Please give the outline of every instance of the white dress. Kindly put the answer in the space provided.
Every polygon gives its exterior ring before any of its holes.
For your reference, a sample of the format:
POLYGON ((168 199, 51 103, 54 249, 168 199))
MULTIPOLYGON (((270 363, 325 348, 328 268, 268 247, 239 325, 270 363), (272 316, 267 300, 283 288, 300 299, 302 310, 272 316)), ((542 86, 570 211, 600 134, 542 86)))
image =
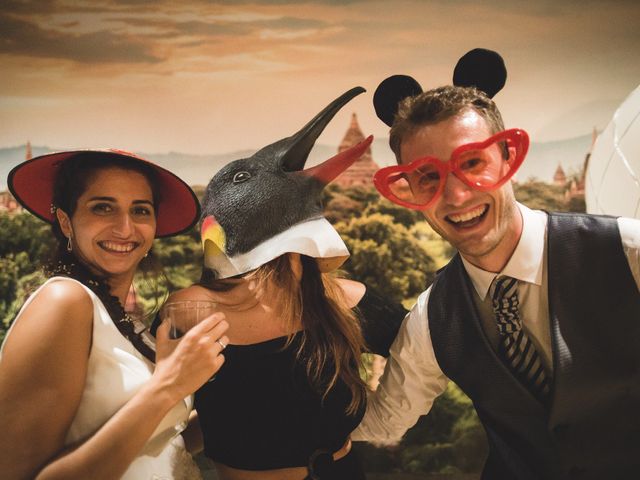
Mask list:
MULTIPOLYGON (((83 286, 93 303, 93 325, 92 344, 88 362, 86 382, 78 410, 66 435, 65 446, 84 440, 96 431, 128 401, 152 375, 154 367, 118 330, 100 299, 88 288, 75 280, 64 277, 52 277, 28 298, 17 317, 14 324, 18 321, 23 310, 39 292, 44 285, 56 281, 73 281, 83 286)), ((126 480, 167 480, 200 479, 201 475, 197 466, 185 448, 182 438, 179 434, 185 427, 192 407, 192 397, 187 397, 173 408, 164 418, 156 429, 140 454, 130 466, 122 478, 126 480)), ((2 348, 0 348, 0 363, 2 356, 2 348)), ((7 336, 12 332, 10 327, 7 336)))

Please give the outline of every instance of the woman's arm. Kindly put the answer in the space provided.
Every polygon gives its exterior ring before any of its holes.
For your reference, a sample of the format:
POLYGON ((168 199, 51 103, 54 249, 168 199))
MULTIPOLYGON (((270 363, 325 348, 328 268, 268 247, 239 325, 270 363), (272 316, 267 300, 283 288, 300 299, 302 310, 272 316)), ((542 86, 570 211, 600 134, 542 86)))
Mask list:
POLYGON ((216 341, 226 329, 226 323, 218 317, 203 321, 179 341, 168 340, 168 324, 158 330, 157 365, 152 378, 107 422, 93 435, 82 443, 63 450, 65 437, 78 408, 84 387, 91 341, 93 304, 82 287, 71 282, 55 282, 42 289, 25 310, 8 339, 3 354, 0 375, 0 428, 3 434, 0 438, 0 472, 8 478, 119 478, 138 454, 162 419, 173 406, 204 383, 223 363, 216 341))

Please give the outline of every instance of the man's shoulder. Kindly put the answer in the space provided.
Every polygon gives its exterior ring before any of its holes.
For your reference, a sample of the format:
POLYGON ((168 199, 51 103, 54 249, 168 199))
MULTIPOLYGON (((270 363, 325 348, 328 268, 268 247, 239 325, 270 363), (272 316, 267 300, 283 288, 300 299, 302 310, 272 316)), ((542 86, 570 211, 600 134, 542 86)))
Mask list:
MULTIPOLYGON (((617 216, 604 214, 597 214, 578 212, 551 212, 547 214, 552 218, 559 220, 560 222, 573 220, 577 225, 594 224, 601 224, 603 223, 617 226, 622 244, 627 248, 635 248, 640 249, 640 219, 621 216, 617 216)), ((594 230, 594 233, 599 233, 599 230, 594 230)))
POLYGON ((408 316, 415 318, 415 317, 426 318, 429 300, 433 284, 432 284, 418 296, 415 302, 411 308, 408 316))
POLYGON ((608 226, 615 227, 618 225, 619 217, 603 214, 596 214, 581 212, 546 212, 548 224, 556 227, 577 228, 591 228, 595 234, 599 232, 598 226, 608 226))

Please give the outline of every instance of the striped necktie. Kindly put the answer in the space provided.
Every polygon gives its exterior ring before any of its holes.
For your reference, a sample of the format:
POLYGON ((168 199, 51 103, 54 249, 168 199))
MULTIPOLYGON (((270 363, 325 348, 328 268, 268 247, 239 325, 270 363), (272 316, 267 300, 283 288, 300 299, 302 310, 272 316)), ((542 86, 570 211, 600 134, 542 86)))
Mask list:
POLYGON ((531 340, 522 327, 522 323, 519 316, 518 283, 516 279, 505 276, 498 276, 494 281, 494 289, 492 297, 493 309, 500 335, 499 353, 516 378, 539 400, 546 405, 550 389, 550 378, 545 369, 539 354, 531 340))

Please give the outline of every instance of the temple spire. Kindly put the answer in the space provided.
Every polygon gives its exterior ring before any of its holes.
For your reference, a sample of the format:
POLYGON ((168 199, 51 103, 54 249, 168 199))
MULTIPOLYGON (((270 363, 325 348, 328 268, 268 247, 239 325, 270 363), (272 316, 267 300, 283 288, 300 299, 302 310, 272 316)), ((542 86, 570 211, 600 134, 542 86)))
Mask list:
MULTIPOLYGON (((378 165, 372 160, 371 147, 368 147, 364 154, 348 169, 339 176, 334 182, 343 187, 347 187, 357 185, 371 186, 373 174, 379 169, 378 165)), ((339 153, 353 146, 362 141, 365 137, 359 125, 356 113, 353 113, 351 119, 349 127, 338 148, 339 153)))

